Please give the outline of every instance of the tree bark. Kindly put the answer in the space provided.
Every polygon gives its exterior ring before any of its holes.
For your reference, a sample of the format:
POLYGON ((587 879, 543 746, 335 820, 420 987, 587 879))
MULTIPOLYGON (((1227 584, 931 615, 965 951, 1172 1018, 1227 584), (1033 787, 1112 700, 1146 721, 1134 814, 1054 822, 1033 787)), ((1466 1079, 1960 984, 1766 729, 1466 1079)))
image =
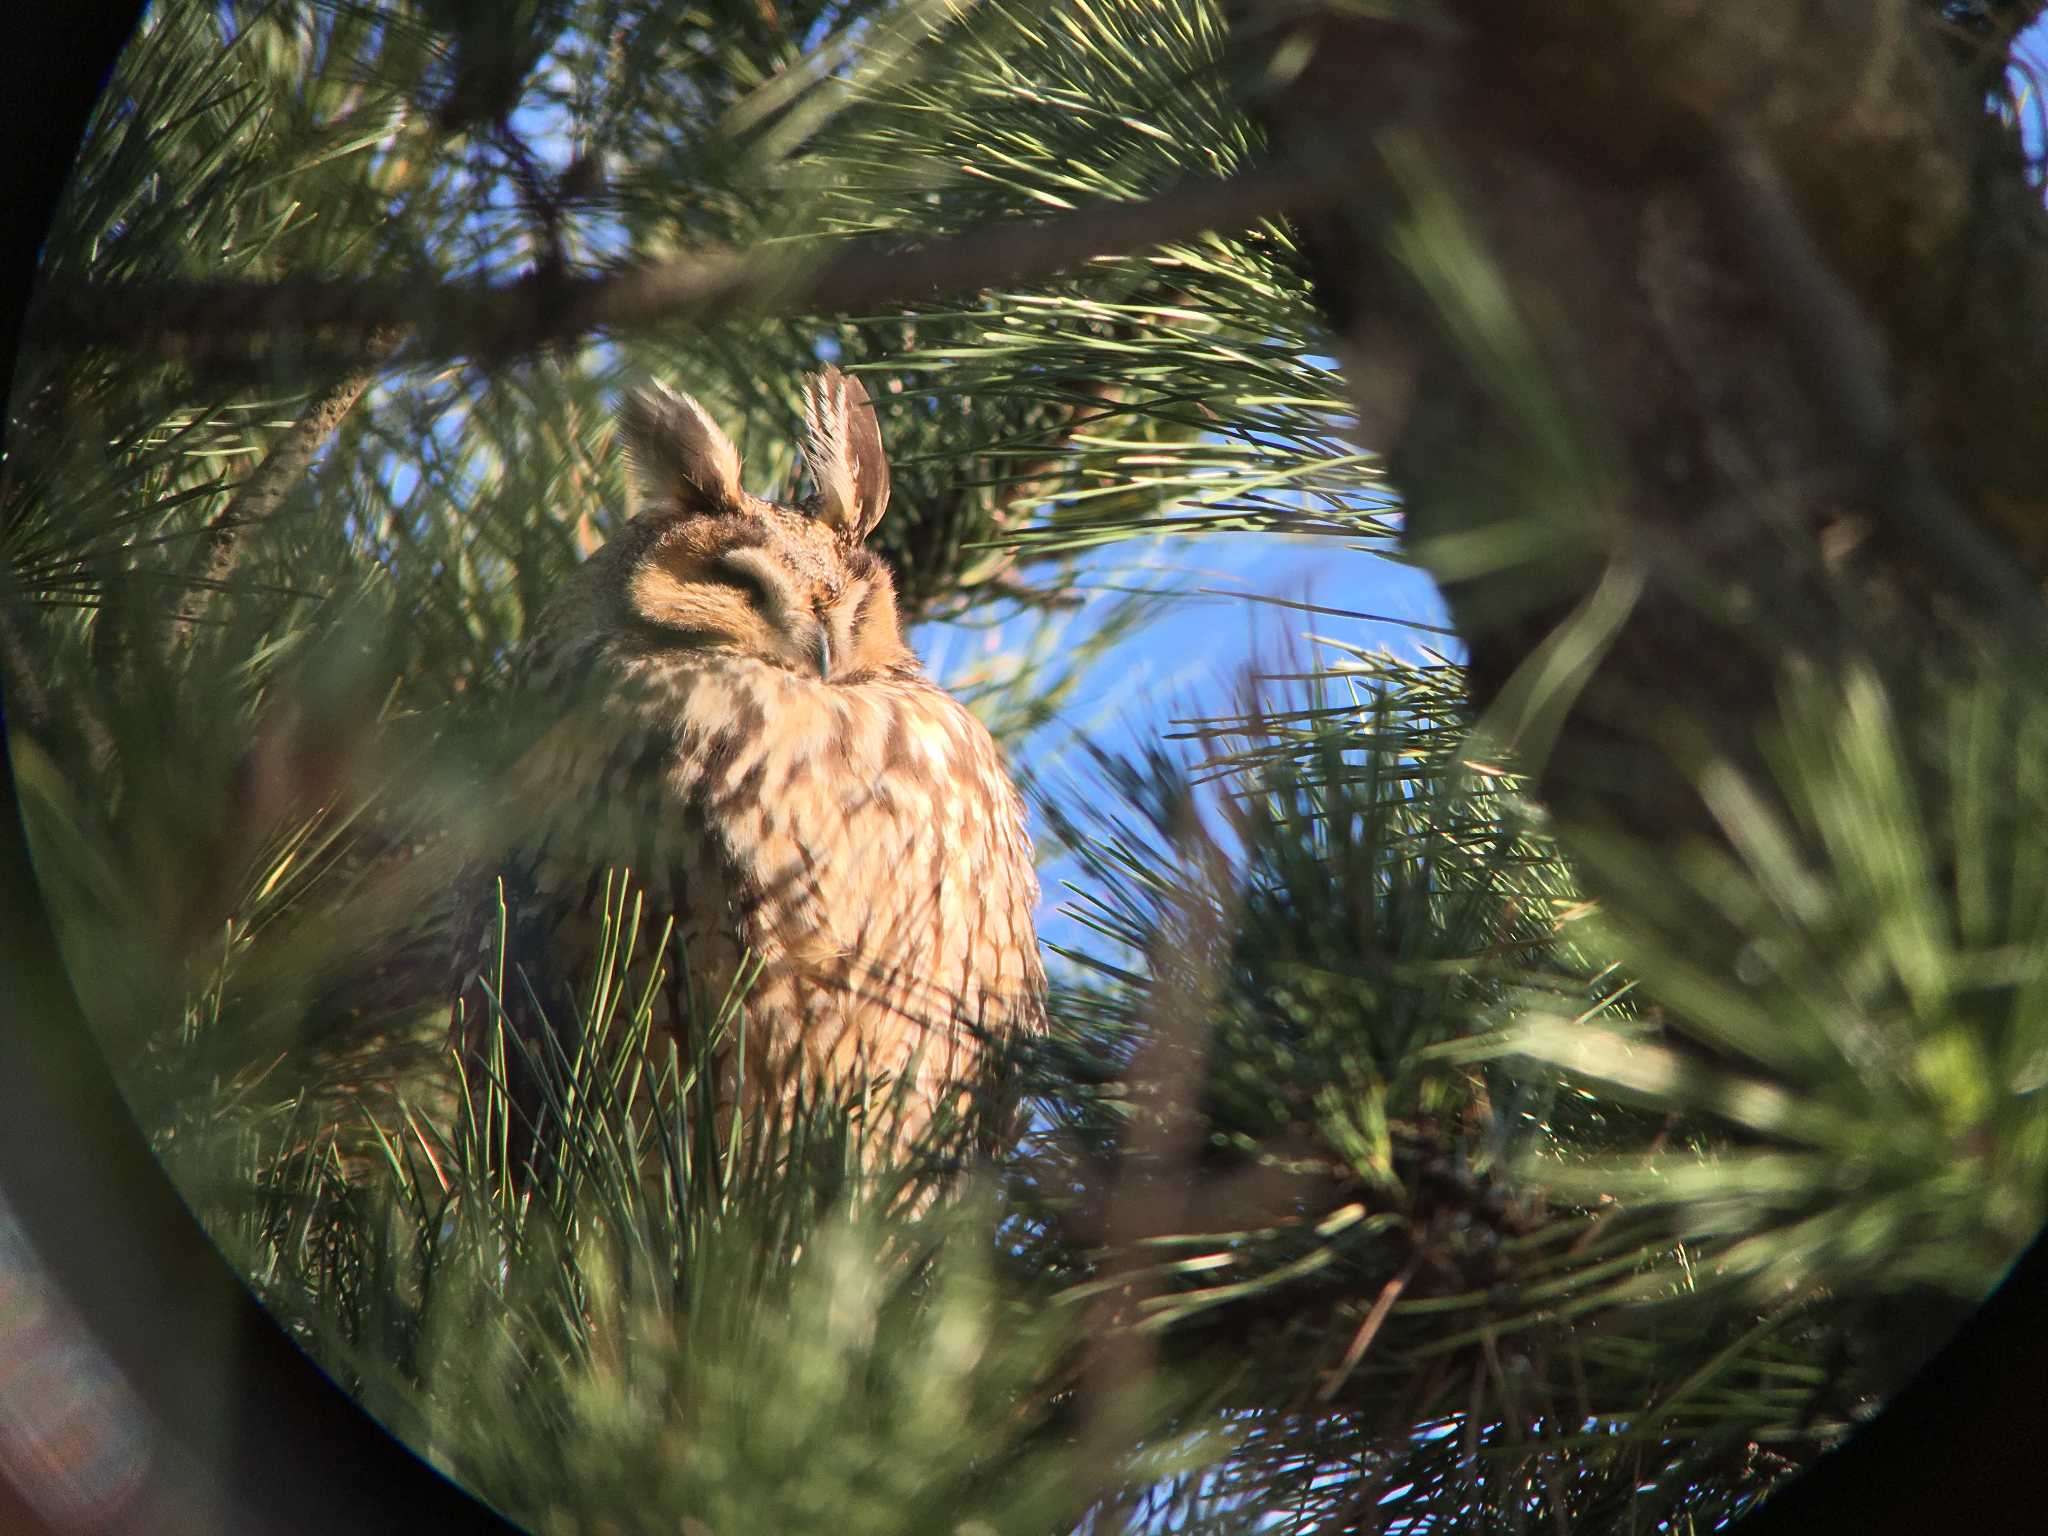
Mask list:
POLYGON ((1794 5, 1695 0, 1448 0, 1427 23, 1251 6, 1239 31, 1264 70, 1249 88, 1281 154, 1309 172, 1344 175, 1342 202, 1297 220, 1311 275, 1342 348, 1364 444, 1382 453, 1404 502, 1407 547, 1437 579, 1468 648, 1473 701, 1519 749, 1543 796, 1566 823, 1613 823, 1660 842, 1712 825, 1692 780, 1710 755, 1758 772, 1788 671, 1837 675, 1858 664, 1921 687, 1929 656, 2048 638, 2038 594, 2048 563, 2048 437, 2028 424, 2048 369, 2048 230, 2013 132, 1983 108, 1982 64, 1965 65, 1931 8, 1911 0, 1810 0, 1794 5))

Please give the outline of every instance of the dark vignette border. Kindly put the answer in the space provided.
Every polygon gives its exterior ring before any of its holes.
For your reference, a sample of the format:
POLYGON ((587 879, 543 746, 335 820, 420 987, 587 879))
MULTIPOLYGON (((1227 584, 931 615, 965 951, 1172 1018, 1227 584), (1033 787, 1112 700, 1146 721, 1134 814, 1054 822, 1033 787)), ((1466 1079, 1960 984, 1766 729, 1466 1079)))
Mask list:
MULTIPOLYGON (((30 866, 7 753, 0 756, 0 1094, 0 1189, 30 1246, 154 1420, 149 1430, 175 1468, 166 1498, 195 1507, 159 1509, 175 1525, 247 1533, 390 1531, 503 1532, 513 1530, 391 1438, 298 1349, 260 1308, 182 1204, 130 1117, 77 1009, 30 866)), ((41 242, 92 105, 142 10, 139 0, 28 0, 9 8, 0 58, 0 380, 9 380, 41 242)), ((0 1484, 0 1528, 25 1535, 48 1529, 22 1491, 0 1484)))
MULTIPOLYGON (((79 1016, 28 861, 7 754, 0 758, 0 994, 0 1190, 41 1259, 155 1418, 159 1431, 204 1477, 199 1492, 219 1529, 239 1533, 417 1530, 499 1532, 512 1530, 390 1438, 289 1341, 248 1294, 186 1210, 137 1131, 79 1016)), ((2048 1236, 2025 1252, 1998 1291, 1869 1426, 1741 1524, 1740 1531, 1768 1536, 1828 1531, 2005 1531, 2048 1510, 2048 1236)), ((0 345, 0 382, 9 379, 41 241, 88 114, 142 7, 140 0, 16 0, 0 55, 0 345)), ((19 1491, 0 1483, 0 1529, 30 1536, 45 1529, 19 1491)))

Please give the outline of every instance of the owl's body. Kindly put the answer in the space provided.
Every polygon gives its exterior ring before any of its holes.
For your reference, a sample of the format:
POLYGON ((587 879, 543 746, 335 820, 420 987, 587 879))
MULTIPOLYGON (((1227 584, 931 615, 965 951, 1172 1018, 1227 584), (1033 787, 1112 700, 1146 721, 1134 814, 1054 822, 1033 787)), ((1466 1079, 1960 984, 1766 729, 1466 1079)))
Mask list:
MULTIPOLYGON (((737 454, 692 400, 644 395, 629 403, 622 428, 652 504, 584 565, 544 613, 522 656, 523 690, 551 718, 511 775, 519 833, 496 864, 508 907, 502 1008, 512 1030, 563 1029, 588 996, 609 872, 629 870, 646 900, 624 994, 637 998, 659 968, 655 1024, 681 1039, 686 1009, 718 1004, 745 973, 745 1060, 716 1063, 755 1099, 899 1083, 897 1137, 913 1137, 941 1101, 975 1076, 990 1045, 1042 1023, 1044 978, 1032 924, 1037 888, 1021 801, 984 726, 927 677, 900 637, 893 583, 885 566, 859 546, 887 503, 887 474, 865 393, 830 372, 811 383, 807 455, 820 492, 802 509, 758 501, 739 488, 737 454), (672 943, 657 954, 656 938, 672 919, 672 943)), ((477 1061, 489 1008, 478 977, 494 941, 496 888, 478 893, 458 973, 457 1038, 477 1061)))

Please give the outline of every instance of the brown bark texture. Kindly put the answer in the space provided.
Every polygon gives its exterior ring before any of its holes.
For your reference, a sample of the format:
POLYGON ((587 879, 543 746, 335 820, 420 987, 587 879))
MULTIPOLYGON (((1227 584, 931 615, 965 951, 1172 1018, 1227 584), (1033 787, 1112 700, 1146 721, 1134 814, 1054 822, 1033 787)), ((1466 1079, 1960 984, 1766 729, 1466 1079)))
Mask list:
POLYGON ((1759 770, 1785 678, 1867 665, 1910 688, 1987 646, 2041 646, 2040 581, 2048 569, 2048 439, 2030 421, 2048 377, 2048 226, 2013 132, 1985 108, 1984 66, 1922 0, 1452 0, 1399 18, 1254 0, 1237 14, 1251 99, 1283 158, 1343 182, 1341 196, 1296 220, 1312 276, 1339 343, 1366 446, 1381 453, 1405 502, 1407 546, 1440 584, 1470 653, 1470 688, 1484 718, 1519 747, 1542 795, 1566 822, 1609 823, 1660 842, 1707 824, 1693 776, 1710 755, 1759 770))

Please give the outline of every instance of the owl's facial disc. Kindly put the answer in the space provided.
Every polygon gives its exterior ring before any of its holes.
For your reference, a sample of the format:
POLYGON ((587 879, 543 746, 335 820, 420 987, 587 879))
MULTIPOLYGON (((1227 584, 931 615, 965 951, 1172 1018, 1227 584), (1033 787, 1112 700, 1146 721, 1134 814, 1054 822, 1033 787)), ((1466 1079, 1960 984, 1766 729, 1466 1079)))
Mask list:
POLYGON ((772 505, 758 504, 755 516, 681 519, 663 532, 634 565, 627 589, 633 619, 681 649, 734 651, 827 683, 857 681, 912 661, 902 642, 892 579, 884 563, 813 521, 772 505))
POLYGON ((828 681, 847 655, 831 633, 826 604, 844 585, 840 574, 770 542, 772 535, 759 520, 691 519, 670 530, 636 563, 627 586, 631 617, 666 643, 683 650, 713 649, 749 655, 794 672, 828 681))
POLYGON ((734 581, 750 592, 762 617, 784 636, 823 682, 832 680, 835 654, 829 616, 831 605, 842 596, 844 581, 835 573, 806 579, 763 546, 743 546, 724 553, 713 563, 716 572, 734 581))

